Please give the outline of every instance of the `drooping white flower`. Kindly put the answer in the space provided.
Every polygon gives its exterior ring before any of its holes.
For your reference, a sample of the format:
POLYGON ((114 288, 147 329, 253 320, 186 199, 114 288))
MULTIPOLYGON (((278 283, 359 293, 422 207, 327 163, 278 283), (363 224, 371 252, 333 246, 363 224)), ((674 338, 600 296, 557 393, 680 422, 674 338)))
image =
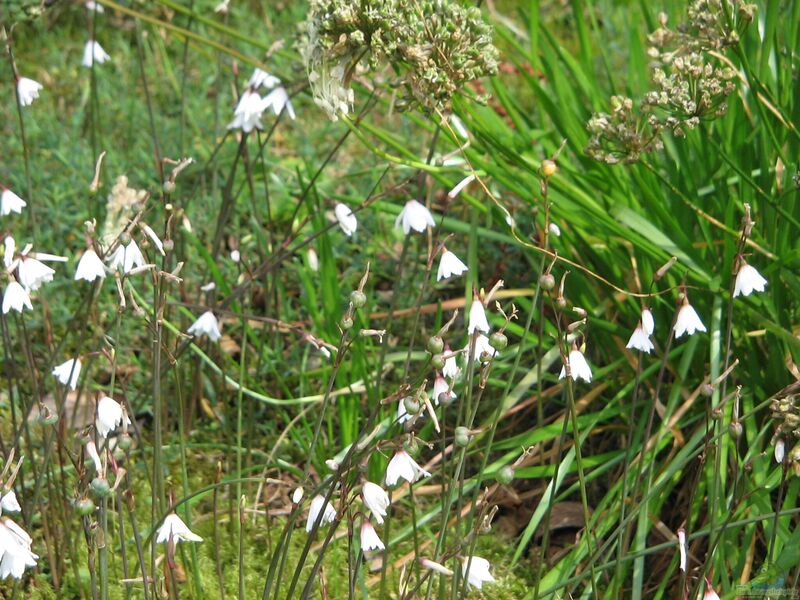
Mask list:
POLYGON ((405 235, 408 235, 412 229, 420 233, 424 233, 427 227, 435 227, 435 223, 432 215, 428 209, 422 204, 416 200, 413 199, 407 202, 395 221, 395 228, 402 228, 405 235))
POLYGON ((445 363, 442 372, 443 376, 454 380, 458 377, 460 373, 460 369, 457 363, 456 356, 452 354, 445 359, 445 363))
POLYGON ((357 220, 355 215, 349 207, 342 203, 337 203, 334 209, 335 216, 343 232, 349 237, 357 230, 357 220))
POLYGON ((175 513, 170 513, 159 528, 157 532, 156 543, 169 543, 172 539, 176 543, 181 541, 188 542, 202 542, 203 538, 192 532, 180 517, 175 513))
POLYGON ((742 262, 735 279, 735 287, 733 295, 734 298, 740 295, 749 296, 753 291, 764 292, 765 287, 768 282, 754 267, 746 263, 742 262))
POLYGON ((425 558, 420 558, 419 561, 422 567, 426 568, 433 571, 440 573, 447 576, 453 576, 453 571, 438 563, 429 559, 425 558))
POLYGON ((643 308, 641 315, 641 321, 642 327, 644 331, 647 335, 653 335, 655 327, 654 318, 649 308, 643 308))
POLYGON ((686 572, 687 559, 687 555, 686 538, 685 530, 682 526, 681 528, 679 528, 677 533, 679 545, 680 562, 679 565, 681 571, 686 572))
POLYGON ((467 330, 470 335, 477 330, 486 334, 490 330, 483 303, 478 298, 474 298, 471 305, 470 309, 468 326, 467 330))
POLYGON ((629 349, 636 349, 646 353, 650 353, 650 351, 654 349, 654 345, 649 336, 645 331, 642 323, 640 322, 635 329, 630 338, 626 346, 629 349))
POLYGON ((466 557, 462 559, 462 575, 466 578, 469 585, 478 589, 482 589, 483 583, 491 583, 496 581, 490 572, 490 564, 488 560, 475 556, 470 557, 466 557))
POLYGON ((221 336, 218 321, 212 311, 206 311, 188 328, 187 332, 192 335, 198 336, 203 335, 207 336, 213 343, 219 340, 221 336))
POLYGON ((459 276, 468 270, 468 267, 452 252, 445 248, 441 256, 437 274, 437 281, 454 276, 459 276))
POLYGON ((319 258, 314 248, 309 247, 307 251, 307 259, 309 268, 314 272, 319 272, 319 258))
POLYGON ((457 183, 447 194, 448 198, 452 200, 457 197, 460 192, 476 179, 476 177, 474 174, 470 174, 457 183))
POLYGON ((30 551, 32 540, 27 532, 7 517, 3 517, 0 521, 0 578, 4 579, 10 576, 20 579, 26 568, 35 566, 39 557, 30 551))
POLYGON ((679 338, 686 334, 693 335, 696 331, 707 332, 706 328, 700 319, 698 315, 686 298, 683 303, 678 313, 674 327, 675 339, 679 338))
POLYGON ((28 291, 35 291, 39 289, 43 283, 52 282, 55 271, 51 268, 35 258, 24 256, 20 260, 17 269, 17 278, 20 284, 28 291))
POLYGON ((21 77, 17 81, 17 88, 20 104, 23 106, 28 106, 32 104, 34 100, 39 97, 39 93, 43 88, 42 84, 29 78, 21 77))
POLYGON ((163 243, 156 233, 148 224, 142 223, 141 227, 144 232, 150 240, 156 249, 162 256, 166 256, 163 243))
POLYGON ((255 128, 262 129, 261 118, 265 105, 260 95, 256 92, 248 88, 241 96, 234 112, 234 119, 227 126, 228 129, 240 129, 245 133, 249 133, 255 128))
POLYGON ((240 262, 241 258, 241 254, 239 250, 235 249, 231 251, 230 255, 231 261, 238 264, 240 262))
POLYGON ((302 499, 304 495, 304 490, 302 486, 298 486, 293 492, 292 497, 292 502, 295 504, 299 504, 302 499))
POLYGON ((14 259, 14 255, 16 248, 16 244, 14 238, 9 235, 4 238, 4 245, 3 262, 5 267, 8 268, 12 265, 14 259))
POLYGON ((720 597, 714 589, 708 578, 706 578, 706 589, 703 596, 703 600, 720 600, 720 597))
POLYGON ((6 188, 0 188, 3 192, 0 192, 0 216, 6 216, 12 213, 20 214, 22 209, 27 205, 25 201, 12 191, 6 188))
POLYGON ((122 424, 124 417, 127 424, 130 424, 130 419, 126 416, 122 406, 112 398, 107 396, 103 396, 98 400, 97 409, 97 413, 95 422, 96 430, 101 437, 107 438, 108 434, 122 424))
POLYGON ((2 509, 2 512, 21 512, 21 507, 18 502, 16 495, 13 489, 11 489, 6 492, 2 494, 2 497, 0 497, 0 509, 2 509))
POLYGON ((432 396, 435 405, 440 405, 440 399, 449 402, 453 400, 457 397, 455 393, 450 390, 450 386, 443 376, 437 375, 434 381, 432 396))
POLYGON ((271 108, 274 114, 278 115, 285 109, 288 115, 292 120, 296 120, 296 115, 286 89, 280 85, 274 89, 264 97, 263 102, 264 109, 271 108))
POLYGON ((386 485, 393 486, 401 479, 403 479, 410 483, 415 483, 420 477, 429 477, 430 473, 426 471, 418 464, 413 459, 405 450, 400 449, 395 454, 388 464, 385 476, 386 485))
POLYGON ((134 269, 143 266, 146 262, 140 249, 135 240, 131 240, 127 245, 120 244, 114 251, 109 259, 111 270, 119 270, 126 274, 130 272, 134 269))
POLYGON ((92 282, 99 278, 105 278, 106 274, 105 266, 93 248, 88 248, 81 257, 75 270, 74 280, 84 280, 92 282))
POLYGON ((16 281, 10 281, 3 294, 2 307, 3 314, 7 314, 12 309, 21 313, 25 307, 32 311, 32 305, 27 291, 16 281))
POLYGON ((775 443, 774 452, 774 458, 777 464, 782 464, 785 456, 785 444, 784 440, 779 438, 775 443))
POLYGON ((321 511, 323 512, 323 514, 319 526, 321 527, 334 521, 336 517, 336 511, 330 502, 326 502, 324 495, 317 495, 312 500, 310 504, 309 513, 306 524, 306 531, 311 532, 321 511))
MULTIPOLYGON (((484 354, 490 358, 494 357, 498 355, 498 351, 490 345, 490 341, 488 337, 482 333, 479 333, 475 338, 475 345, 473 359, 476 363, 480 363, 484 361, 484 354)), ((470 341, 468 341, 464 348, 464 352, 465 360, 468 361, 470 353, 470 341)))
POLYGON ((255 89, 259 87, 263 87, 267 89, 271 89, 280 84, 280 79, 259 68, 256 68, 248 82, 248 86, 255 89))
POLYGON ((365 552, 373 550, 381 550, 385 549, 385 545, 380 539, 371 523, 367 519, 363 519, 361 524, 360 537, 361 548, 362 552, 365 552))
POLYGON ((94 11, 98 13, 104 13, 104 7, 100 4, 92 0, 86 0, 85 5, 86 9, 90 12, 94 11))
POLYGON ((78 358, 68 360, 61 364, 53 368, 52 373, 62 385, 69 386, 73 391, 76 389, 82 365, 80 359, 78 358))
POLYGON ((99 43, 92 39, 90 39, 85 45, 81 65, 90 69, 95 61, 99 64, 101 64, 111 59, 110 57, 99 43))
MULTIPOLYGON (((573 346, 573 347, 568 356, 567 361, 570 371, 570 375, 573 380, 576 381, 583 378, 588 384, 592 379, 592 372, 584 355, 580 350, 573 346)), ((566 376, 566 366, 563 366, 559 376, 559 380, 566 376)))
POLYGON ((551 235, 558 237, 560 237, 561 233, 559 226, 555 223, 552 222, 548 224, 548 230, 551 235))
POLYGON ((370 511, 372 515, 379 524, 384 523, 384 518, 387 514, 387 509, 390 504, 390 499, 387 492, 380 486, 366 480, 362 486, 362 497, 364 504, 370 511))
POLYGON ((102 461, 97 449, 96 445, 94 441, 89 441, 86 445, 86 452, 92 461, 95 469, 98 474, 103 474, 103 468, 102 461))

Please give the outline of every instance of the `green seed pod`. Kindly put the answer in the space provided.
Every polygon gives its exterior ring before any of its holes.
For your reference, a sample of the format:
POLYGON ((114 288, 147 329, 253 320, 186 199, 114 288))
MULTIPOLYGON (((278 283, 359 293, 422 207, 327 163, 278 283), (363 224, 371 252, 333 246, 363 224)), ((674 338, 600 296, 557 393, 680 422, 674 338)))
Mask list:
POLYGON ((496 479, 500 484, 504 485, 508 485, 513 481, 514 477, 514 469, 511 465, 506 465, 497 473, 496 479))
POLYGON ((434 355, 442 353, 444 348, 444 343, 441 337, 436 335, 429 338, 427 344, 427 348, 430 353, 434 355))
POLYGON ((348 330, 352 328, 353 326, 353 322, 352 318, 346 316, 341 319, 340 324, 340 325, 343 330, 348 330))
POLYGON ((360 308, 364 307, 367 301, 366 295, 362 292, 358 290, 351 291, 350 299, 352 303, 355 308, 360 308))
POLYGON ((129 450, 132 446, 132 442, 133 442, 132 438, 129 434, 125 433, 118 437, 117 442, 117 448, 125 451, 129 450))
POLYGON ((539 281, 540 286, 546 291, 550 291, 554 289, 555 285, 555 279, 553 275, 549 273, 545 273, 540 276, 539 281))
POLYGON ((110 493, 110 486, 107 480, 104 478, 97 477, 91 481, 91 487, 94 493, 100 498, 107 497, 110 493))
POLYGON ((489 343, 491 347, 498 351, 502 350, 506 348, 508 344, 508 339, 503 333, 499 332, 495 332, 490 336, 489 343))
POLYGON ((467 447, 470 441, 470 436, 466 427, 460 426, 455 429, 454 436, 454 441, 457 446, 462 447, 467 447))
POLYGON ((743 432, 743 428, 741 423, 737 421, 729 423, 729 433, 733 439, 738 439, 742 436, 743 432))
POLYGON ((434 354, 431 359, 432 366, 436 369, 440 369, 444 368, 445 362, 444 356, 441 354, 434 354))
POLYGON ((176 190, 176 186, 175 182, 168 180, 164 182, 163 187, 163 191, 167 194, 171 194, 176 190))
POLYGON ((415 415, 419 413, 421 406, 419 401, 415 398, 411 396, 407 396, 403 401, 404 407, 407 413, 411 415, 415 415))
POLYGON ((81 498, 75 502, 75 509, 77 513, 81 516, 88 516, 92 514, 95 509, 95 505, 91 499, 87 498, 81 498))

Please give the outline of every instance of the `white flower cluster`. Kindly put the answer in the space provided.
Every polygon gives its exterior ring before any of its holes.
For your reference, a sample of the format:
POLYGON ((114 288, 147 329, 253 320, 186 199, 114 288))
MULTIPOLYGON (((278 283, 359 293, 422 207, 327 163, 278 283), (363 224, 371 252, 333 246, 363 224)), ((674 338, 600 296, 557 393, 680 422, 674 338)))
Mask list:
POLYGON ((228 125, 228 129, 239 129, 248 134, 255 129, 262 130, 263 126, 261 121, 264 110, 271 109, 275 115, 280 115, 284 110, 293 121, 296 115, 287 91, 281 84, 280 79, 260 69, 255 69, 246 89, 241 95, 234 111, 234 118, 228 125), (270 90, 266 96, 262 97, 258 92, 259 88, 270 90))

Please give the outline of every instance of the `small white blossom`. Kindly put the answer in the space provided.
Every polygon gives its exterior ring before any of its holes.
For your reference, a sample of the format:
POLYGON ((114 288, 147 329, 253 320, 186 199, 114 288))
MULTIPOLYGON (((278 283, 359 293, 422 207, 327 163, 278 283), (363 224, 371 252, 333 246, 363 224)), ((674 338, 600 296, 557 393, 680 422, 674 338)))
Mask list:
POLYGON ((342 230, 348 237, 356 232, 358 223, 355 215, 349 207, 342 203, 337 203, 334 209, 335 216, 342 230))
POLYGON ((552 222, 548 224, 548 230, 550 234, 556 236, 556 237, 560 237, 561 233, 561 231, 558 225, 552 222))
POLYGON ((679 528, 677 533, 678 537, 679 546, 680 562, 679 566, 681 571, 686 572, 687 558, 686 536, 685 531, 683 527, 679 528))
POLYGON ((258 129, 262 129, 261 118, 265 105, 260 95, 256 92, 248 89, 241 96, 234 112, 234 119, 227 126, 228 129, 240 129, 245 133, 251 132, 254 128, 258 129))
MULTIPOLYGON (((581 351, 574 347, 573 347, 568 356, 567 361, 569 368, 571 377, 575 382, 583 378, 588 384, 592 379, 592 372, 584 355, 581 351)), ((558 379, 563 379, 566 375, 566 366, 563 366, 558 379)))
POLYGON ((176 544, 181 541, 188 542, 202 542, 203 538, 193 533, 179 516, 175 513, 170 513, 159 528, 157 532, 156 543, 168 543, 173 540, 176 544))
POLYGON ((0 578, 6 579, 9 575, 19 580, 26 568, 35 566, 38 556, 30 551, 32 540, 27 532, 7 517, 3 517, 0 521, 0 578))
POLYGON ((86 445, 86 452, 92 461, 95 469, 98 474, 102 475, 103 471, 102 461, 97 449, 96 445, 94 441, 89 441, 86 445))
POLYGON ((239 263, 241 259, 241 255, 239 249, 235 249, 231 251, 230 256, 231 260, 235 263, 239 263))
POLYGON ((674 327, 675 339, 679 338, 686 334, 693 335, 696 331, 707 332, 706 328, 689 302, 685 299, 678 313, 674 327))
POLYGON ((68 360, 61 364, 53 368, 52 373, 62 385, 69 386, 73 391, 76 389, 82 365, 80 359, 78 358, 68 360))
POLYGON ((740 295, 749 296, 753 291, 764 292, 767 281, 754 267, 746 263, 742 263, 736 276, 735 283, 735 287, 733 295, 734 298, 740 295))
POLYGON ((307 251, 307 259, 309 268, 314 272, 318 272, 319 268, 319 259, 317 254, 314 248, 309 247, 307 251))
POLYGON ((774 458, 777 464, 782 464, 785 456, 785 443, 783 439, 778 439, 775 444, 774 451, 774 458))
POLYGON ((144 232, 148 237, 153 244, 156 249, 162 256, 166 256, 164 249, 163 243, 154 230, 150 226, 146 224, 142 224, 141 227, 144 232))
POLYGON ((373 526, 368 520, 364 519, 361 526, 360 537, 361 548, 362 552, 374 550, 381 550, 385 549, 385 545, 380 539, 373 526))
POLYGON ((198 336, 203 335, 207 336, 213 343, 220 339, 221 335, 217 319, 212 311, 206 311, 188 328, 187 332, 192 335, 198 336))
POLYGON ((28 106, 32 104, 34 100, 39 97, 39 92, 43 89, 43 85, 34 80, 24 77, 20 77, 17 81, 17 88, 20 104, 23 106, 28 106))
POLYGON ((442 372, 443 376, 454 380, 458 377, 460 373, 460 369, 457 363, 456 356, 452 354, 445 359, 445 363, 442 372))
POLYGON ((424 558, 420 558, 419 563, 420 561, 421 566, 428 569, 442 574, 448 576, 453 576, 453 571, 438 563, 429 559, 424 558))
POLYGON ((120 270, 126 274, 136 268, 144 266, 146 262, 140 249, 134 240, 131 240, 129 244, 125 245, 120 244, 112 254, 109 260, 111 269, 116 270, 120 270))
POLYGON ((440 403, 440 397, 446 402, 449 402, 457 398, 456 394, 450 390, 450 386, 443 376, 437 375, 434 381, 432 396, 434 402, 437 407, 440 403))
POLYGON ((406 451, 401 449, 397 451, 388 464, 385 477, 386 485, 393 486, 401 479, 403 479, 410 483, 414 483, 421 477, 429 477, 430 473, 426 471, 418 464, 413 459, 406 451))
MULTIPOLYGON (((476 363, 480 363, 484 361, 484 354, 490 358, 494 357, 498 355, 498 351, 490 345, 490 341, 488 337, 482 333, 479 333, 475 339, 475 345, 473 358, 476 363)), ((465 360, 468 360, 470 349, 470 342, 469 340, 464 348, 465 360)))
POLYGON ((470 307, 468 327, 467 329, 469 334, 473 334, 476 330, 487 334, 490 329, 483 304, 478 298, 474 298, 470 307))
POLYGON ((32 311, 32 305, 27 291, 16 281, 10 281, 3 294, 2 307, 2 313, 6 314, 12 309, 21 313, 25 307, 32 311))
POLYGON ((635 329, 630 338, 625 348, 639 350, 646 353, 650 353, 650 351, 654 349, 654 345, 649 336, 645 331, 642 323, 640 322, 635 329))
POLYGON ((321 527, 334 521, 336 517, 336 511, 330 502, 326 502, 324 495, 317 495, 312 500, 310 504, 309 513, 306 524, 306 531, 311 532, 321 511, 323 512, 323 514, 319 526, 321 527))
POLYGON ((4 249, 3 260, 4 266, 8 269, 12 264, 14 260, 14 255, 16 248, 16 244, 14 238, 9 235, 4 238, 4 249))
POLYGON ((459 276, 468 270, 468 267, 452 252, 446 249, 445 248, 441 256, 437 274, 437 281, 454 276, 459 276))
POLYGON ((93 249, 89 248, 83 254, 77 265, 74 277, 74 280, 84 280, 92 282, 99 278, 105 278, 106 274, 105 267, 102 261, 93 249))
POLYGON ((92 67, 94 60, 99 64, 101 64, 111 59, 110 57, 98 42, 90 39, 85 45, 81 65, 88 68, 92 67))
POLYGON ((271 108, 275 115, 280 115, 283 110, 285 109, 288 115, 292 120, 296 120, 296 115, 286 89, 280 85, 264 97, 263 102, 264 109, 271 108))
POLYGON ((17 279, 24 288, 29 291, 35 291, 39 289, 43 283, 52 282, 55 271, 51 268, 38 260, 24 255, 19 262, 17 269, 17 279))
POLYGON ((416 200, 409 200, 406 204, 396 219, 395 224, 395 228, 402 228, 405 235, 408 235, 412 229, 417 232, 422 233, 429 227, 435 227, 435 223, 432 215, 428 209, 422 204, 416 200))
POLYGON ((496 581, 490 572, 490 564, 488 560, 473 555, 470 559, 466 557, 462 559, 462 575, 466 578, 469 585, 478 589, 482 589, 483 583, 491 583, 496 581))
POLYGON ((85 5, 86 9, 91 12, 95 11, 99 13, 104 13, 104 7, 100 4, 92 0, 86 0, 85 5))
POLYGON ((259 68, 256 68, 248 82, 248 86, 255 89, 259 87, 263 87, 267 89, 271 89, 280 84, 280 79, 259 68))
POLYGON ((300 486, 299 486, 293 491, 292 498, 292 502, 295 504, 299 504, 302 499, 304 495, 304 489, 300 486))
POLYGON ((6 216, 12 213, 20 214, 22 209, 27 205, 25 201, 9 189, 5 188, 0 188, 3 192, 0 192, 0 216, 6 216))
POLYGON ((647 335, 653 335, 655 327, 654 318, 649 308, 644 308, 641 314, 641 321, 642 327, 644 331, 647 335))
POLYGON ((123 407, 111 397, 103 396, 98 400, 95 424, 98 433, 102 438, 107 438, 109 433, 122 424, 124 418, 127 424, 130 424, 130 420, 125 414, 123 407))
POLYGON ((11 489, 4 493, 0 499, 0 509, 2 509, 2 512, 21 512, 21 507, 18 502, 16 495, 13 489, 11 489))
POLYGON ((384 523, 384 518, 387 514, 387 509, 390 504, 390 499, 387 492, 380 486, 366 480, 362 486, 362 497, 364 504, 370 511, 376 521, 380 524, 384 523))

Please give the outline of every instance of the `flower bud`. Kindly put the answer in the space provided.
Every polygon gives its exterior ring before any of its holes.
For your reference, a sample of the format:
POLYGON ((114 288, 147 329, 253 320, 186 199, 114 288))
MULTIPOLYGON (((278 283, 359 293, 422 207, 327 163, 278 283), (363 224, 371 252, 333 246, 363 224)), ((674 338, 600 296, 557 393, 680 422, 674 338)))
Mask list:
POLYGON ((546 291, 550 291, 554 289, 555 285, 555 279, 553 275, 549 273, 545 273, 540 276, 539 281, 540 286, 546 291))
POLYGON ((166 181, 165 181, 163 185, 163 189, 166 194, 171 194, 175 191, 176 187, 176 186, 175 182, 168 180, 166 181))
POLYGON ((506 485, 510 484, 514 478, 514 469, 511 465, 506 465, 497 473, 496 479, 500 484, 506 485))
POLYGON ((734 421, 729 424, 729 433, 733 439, 738 439, 742 436, 743 430, 742 424, 738 421, 734 421))
POLYGON ((547 160, 542 161, 541 166, 542 172, 544 176, 548 178, 554 175, 557 171, 557 166, 555 162, 549 159, 545 159, 547 160))
POLYGON ((353 319, 348 316, 344 316, 340 321, 340 325, 343 330, 348 330, 352 328, 353 326, 353 319))
POLYGON ((361 308, 365 306, 367 299, 366 295, 362 291, 358 290, 351 291, 350 299, 352 303, 355 308, 361 308))

